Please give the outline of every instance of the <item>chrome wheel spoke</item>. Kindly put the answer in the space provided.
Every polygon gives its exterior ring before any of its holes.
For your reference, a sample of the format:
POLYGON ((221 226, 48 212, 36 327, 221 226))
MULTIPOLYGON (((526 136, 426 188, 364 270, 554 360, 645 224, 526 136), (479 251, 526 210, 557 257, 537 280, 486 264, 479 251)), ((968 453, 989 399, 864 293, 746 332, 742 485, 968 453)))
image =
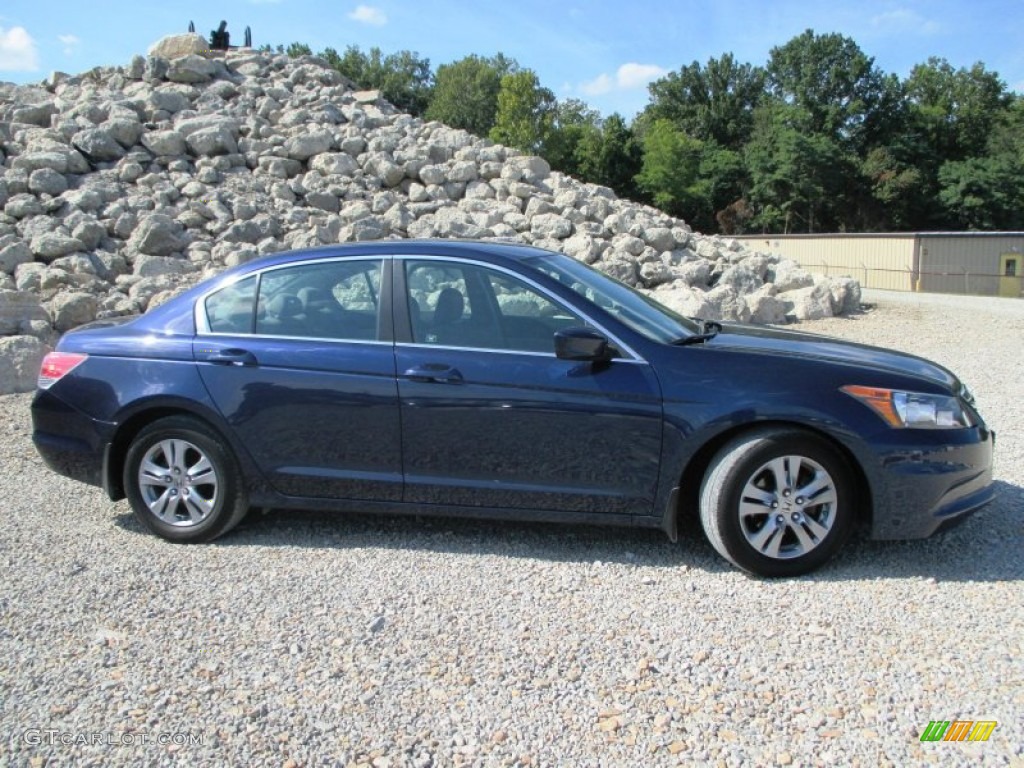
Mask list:
POLYGON ((804 515, 803 520, 803 524, 815 538, 818 543, 828 534, 831 527, 830 525, 825 525, 809 515, 804 515))
POLYGON ((807 506, 818 506, 826 504, 835 504, 837 500, 837 497, 834 489, 830 488, 813 497, 808 498, 807 502, 807 506))
POLYGON ((787 485, 789 489, 795 489, 799 476, 802 464, 802 458, 799 456, 791 456, 786 458, 788 480, 787 485))
POLYGON ((167 468, 162 467, 147 459, 140 464, 140 483, 148 485, 163 486, 167 486, 171 484, 168 474, 167 468))
POLYGON ((785 457, 780 457, 770 462, 755 474, 755 478, 760 475, 763 470, 770 470, 774 477, 776 487, 775 488, 776 493, 781 493, 783 489, 788 488, 788 477, 786 461, 785 457))
POLYGON ((776 496, 772 493, 759 488, 752 483, 748 483, 744 488, 741 497, 741 504, 755 502, 769 509, 772 503, 776 500, 776 496))
POLYGON ((826 502, 821 500, 819 495, 827 490, 833 494, 829 501, 835 501, 831 478, 824 470, 816 472, 814 476, 808 484, 798 489, 799 494, 816 504, 826 502))
POLYGON ((158 495, 148 502, 149 509, 159 518, 165 519, 170 511, 172 514, 177 505, 177 499, 176 495, 172 495, 172 488, 166 488, 158 495))
POLYGON ((771 507, 760 503, 755 503, 745 500, 740 502, 739 509, 741 517, 771 514, 771 507))
POLYGON ((187 469, 190 485, 202 485, 211 480, 216 481, 212 465, 206 456, 201 456, 200 460, 187 469))
POLYGON ((779 557, 780 548, 783 540, 786 528, 783 524, 779 526, 773 526, 773 531, 776 535, 768 539, 767 546, 764 546, 761 551, 767 556, 775 558, 779 557))
MULTIPOLYGON (((783 530, 776 524, 774 520, 768 520, 755 534, 748 534, 748 541, 759 551, 763 551, 774 534, 779 534, 775 537, 780 540, 782 537, 783 530)), ((776 543, 776 550, 778 546, 776 543)))
POLYGON ((189 516, 191 523, 199 523, 212 509, 212 504, 204 499, 193 493, 188 496, 183 498, 184 504, 189 516))
POLYGON ((816 546, 818 542, 812 539, 802 523, 795 523, 789 526, 794 533, 799 542, 801 551, 797 554, 803 554, 810 551, 816 546))

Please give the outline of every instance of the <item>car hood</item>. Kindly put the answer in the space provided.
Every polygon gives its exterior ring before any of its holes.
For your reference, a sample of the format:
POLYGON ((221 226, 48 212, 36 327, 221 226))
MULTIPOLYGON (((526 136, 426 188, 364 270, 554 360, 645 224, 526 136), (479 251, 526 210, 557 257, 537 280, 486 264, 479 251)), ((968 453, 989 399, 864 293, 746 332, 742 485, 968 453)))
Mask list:
POLYGON ((826 361, 918 377, 939 385, 954 393, 959 392, 960 383, 954 374, 941 366, 923 358, 892 350, 855 343, 817 334, 738 324, 723 324, 722 331, 707 343, 712 347, 751 351, 779 356, 792 356, 826 361))

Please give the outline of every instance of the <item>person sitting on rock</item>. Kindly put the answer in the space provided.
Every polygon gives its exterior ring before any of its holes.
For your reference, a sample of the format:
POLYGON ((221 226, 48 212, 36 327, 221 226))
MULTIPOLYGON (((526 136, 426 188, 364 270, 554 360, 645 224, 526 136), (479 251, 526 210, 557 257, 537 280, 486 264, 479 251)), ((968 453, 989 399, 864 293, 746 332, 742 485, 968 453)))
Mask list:
POLYGON ((217 30, 211 31, 210 38, 210 44, 212 49, 219 50, 226 50, 230 47, 229 43, 230 35, 226 30, 227 22, 222 20, 217 30))

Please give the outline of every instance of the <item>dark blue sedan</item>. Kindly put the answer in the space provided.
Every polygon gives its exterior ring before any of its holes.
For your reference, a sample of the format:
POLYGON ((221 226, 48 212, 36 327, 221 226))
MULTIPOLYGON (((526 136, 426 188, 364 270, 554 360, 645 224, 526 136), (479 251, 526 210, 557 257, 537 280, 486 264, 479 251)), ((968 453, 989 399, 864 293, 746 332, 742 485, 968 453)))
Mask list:
POLYGON ((239 266, 136 319, 101 321, 66 334, 44 361, 32 407, 35 444, 51 469, 104 488, 112 501, 126 497, 143 526, 172 542, 206 542, 231 530, 251 506, 492 517, 658 527, 675 540, 680 517, 698 515, 713 547, 736 566, 767 577, 807 573, 830 559, 859 521, 883 539, 926 537, 993 499, 991 467, 994 437, 956 376, 932 362, 900 353, 794 332, 690 320, 571 258, 539 249, 503 243, 386 241, 279 254, 239 266))

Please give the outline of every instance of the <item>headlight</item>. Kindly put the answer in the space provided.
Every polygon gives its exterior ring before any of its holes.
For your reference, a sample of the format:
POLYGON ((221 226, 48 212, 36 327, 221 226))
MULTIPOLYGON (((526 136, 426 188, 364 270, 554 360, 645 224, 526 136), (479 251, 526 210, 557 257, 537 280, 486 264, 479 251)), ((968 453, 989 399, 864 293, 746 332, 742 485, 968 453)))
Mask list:
POLYGON ((855 385, 841 386, 842 391, 862 402, 873 410, 890 426, 897 428, 951 429, 972 426, 971 420, 956 397, 877 388, 855 385))

